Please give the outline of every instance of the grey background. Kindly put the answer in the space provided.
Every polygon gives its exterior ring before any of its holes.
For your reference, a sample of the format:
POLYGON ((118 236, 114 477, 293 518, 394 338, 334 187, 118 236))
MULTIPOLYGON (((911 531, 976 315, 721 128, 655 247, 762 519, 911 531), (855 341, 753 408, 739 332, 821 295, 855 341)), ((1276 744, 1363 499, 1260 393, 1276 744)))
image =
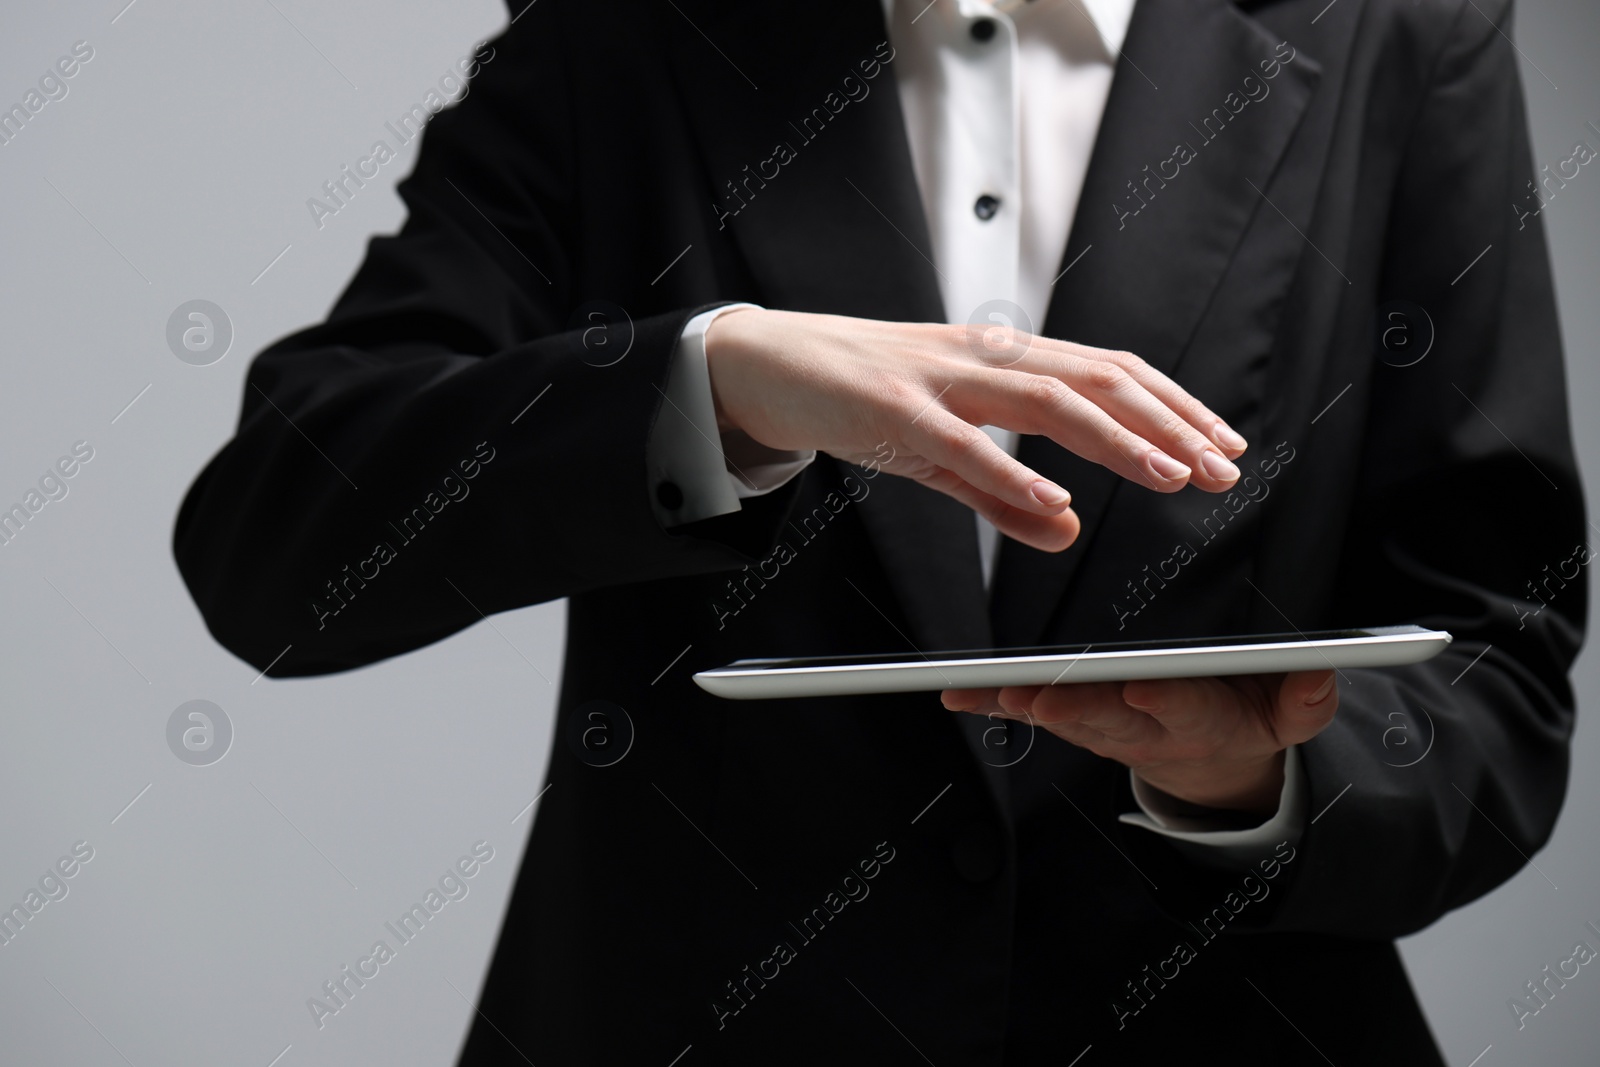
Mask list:
MULTIPOLYGON (((0 554, 0 812, 0 905, 15 902, 80 839, 95 853, 0 955, 0 1060, 7 1064, 239 1064, 450 1063, 467 1023, 530 823, 547 751, 563 632, 559 603, 509 613, 420 652, 360 671, 312 681, 267 681, 209 640, 169 553, 172 518, 190 479, 233 430, 247 358, 276 337, 321 317, 362 256, 366 239, 403 221, 392 186, 415 159, 411 147, 319 230, 305 203, 508 16, 494 0, 356 2, 115 0, 6 6, 0 17, 0 105, 15 102, 75 41, 88 40, 96 55, 0 154, 0 505, 17 501, 74 442, 88 440, 95 455, 0 554), (384 929, 480 839, 495 850, 462 899, 451 903, 320 1030, 305 1001, 388 933, 384 929), (202 368, 177 360, 164 340, 169 313, 189 299, 211 299, 229 313, 236 334, 227 357, 202 368), (167 747, 168 718, 189 700, 214 701, 232 722, 232 749, 210 766, 183 762, 167 747)), ((1553 841, 1511 884, 1403 943, 1405 959, 1451 1065, 1592 1064, 1600 1058, 1600 972, 1588 967, 1519 1034, 1505 1002, 1544 966, 1564 959, 1600 918, 1600 740, 1582 723, 1566 811, 1553 841)), ((1589 0, 1523 0, 1517 33, 1539 164, 1556 163, 1600 121, 1600 17, 1589 0)), ((1591 479, 1600 470, 1599 373, 1589 354, 1600 325, 1600 171, 1587 166, 1548 209, 1580 451, 1591 479)), ((1600 704, 1596 657, 1586 653, 1576 671, 1586 714, 1600 704)))

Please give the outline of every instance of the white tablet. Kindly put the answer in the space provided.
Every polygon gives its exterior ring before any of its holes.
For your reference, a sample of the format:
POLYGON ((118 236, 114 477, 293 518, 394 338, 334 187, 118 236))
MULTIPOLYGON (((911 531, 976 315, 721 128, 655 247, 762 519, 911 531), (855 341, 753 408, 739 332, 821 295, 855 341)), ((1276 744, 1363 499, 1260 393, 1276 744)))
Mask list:
POLYGON ((1184 639, 1146 642, 932 652, 909 659, 901 654, 775 659, 746 659, 692 676, 702 690, 730 699, 763 699, 870 694, 1026 685, 1039 685, 1397 666, 1422 662, 1441 652, 1452 640, 1451 634, 1408 625, 1355 630, 1184 639))

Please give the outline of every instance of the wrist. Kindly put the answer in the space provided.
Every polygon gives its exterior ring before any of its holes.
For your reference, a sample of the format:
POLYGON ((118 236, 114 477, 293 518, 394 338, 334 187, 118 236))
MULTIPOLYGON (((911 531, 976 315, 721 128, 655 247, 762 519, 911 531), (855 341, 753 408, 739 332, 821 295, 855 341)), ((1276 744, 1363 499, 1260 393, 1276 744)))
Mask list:
POLYGON ((708 376, 710 381, 713 405, 718 432, 724 434, 742 430, 742 426, 729 411, 725 403, 722 391, 718 388, 719 370, 726 373, 729 361, 736 358, 740 349, 738 341, 726 324, 730 318, 738 317, 742 313, 763 310, 755 307, 734 307, 717 315, 706 328, 703 340, 708 376))
POLYGON ((1284 782, 1285 753, 1280 750, 1263 759, 1246 763, 1212 764, 1188 767, 1170 764, 1132 769, 1144 785, 1172 799, 1175 803, 1209 811, 1225 812, 1267 818, 1278 810, 1284 782))

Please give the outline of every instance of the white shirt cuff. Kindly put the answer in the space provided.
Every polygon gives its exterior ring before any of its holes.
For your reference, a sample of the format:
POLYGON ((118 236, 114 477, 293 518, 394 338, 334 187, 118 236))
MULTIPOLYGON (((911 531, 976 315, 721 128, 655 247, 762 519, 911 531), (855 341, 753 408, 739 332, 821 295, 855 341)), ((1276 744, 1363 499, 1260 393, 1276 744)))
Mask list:
POLYGON ((1277 812, 1258 826, 1245 829, 1217 829, 1217 822, 1202 817, 1176 814, 1157 791, 1148 786, 1130 771, 1133 794, 1142 811, 1120 815, 1120 821, 1176 840, 1217 848, 1231 859, 1251 860, 1263 849, 1285 841, 1297 842, 1303 832, 1309 798, 1297 745, 1285 750, 1284 779, 1277 812))
POLYGON ((794 478, 815 460, 815 450, 785 451, 768 448, 738 431, 732 431, 723 435, 721 440, 728 476, 737 496, 741 499, 765 495, 779 488, 794 478))
POLYGON ((695 315, 686 325, 673 354, 661 410, 646 447, 652 507, 663 526, 674 526, 741 510, 740 499, 766 494, 785 484, 814 460, 815 452, 786 452, 766 448, 740 432, 719 435, 705 351, 705 333, 717 316, 732 310, 759 306, 739 302, 695 315))

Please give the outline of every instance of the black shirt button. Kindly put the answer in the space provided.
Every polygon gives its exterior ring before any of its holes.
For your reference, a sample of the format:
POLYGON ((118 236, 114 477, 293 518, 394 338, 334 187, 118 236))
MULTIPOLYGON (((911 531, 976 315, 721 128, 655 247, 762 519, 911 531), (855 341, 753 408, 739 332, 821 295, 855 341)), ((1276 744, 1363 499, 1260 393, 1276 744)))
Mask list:
POLYGON ((974 822, 965 825, 959 830, 951 844, 951 861, 958 875, 970 883, 983 883, 991 880, 1000 873, 1004 860, 1001 843, 997 832, 986 824, 974 822))
POLYGON ((973 22, 970 28, 970 34, 976 41, 986 42, 994 37, 997 27, 994 19, 980 18, 973 22))
POLYGON ((663 508, 673 512, 683 506, 684 500, 683 492, 676 484, 670 481, 663 481, 656 486, 656 499, 663 508))
POLYGON ((993 218, 998 211, 1001 203, 999 199, 991 195, 984 194, 977 199, 974 205, 974 212, 980 220, 987 221, 993 218))

